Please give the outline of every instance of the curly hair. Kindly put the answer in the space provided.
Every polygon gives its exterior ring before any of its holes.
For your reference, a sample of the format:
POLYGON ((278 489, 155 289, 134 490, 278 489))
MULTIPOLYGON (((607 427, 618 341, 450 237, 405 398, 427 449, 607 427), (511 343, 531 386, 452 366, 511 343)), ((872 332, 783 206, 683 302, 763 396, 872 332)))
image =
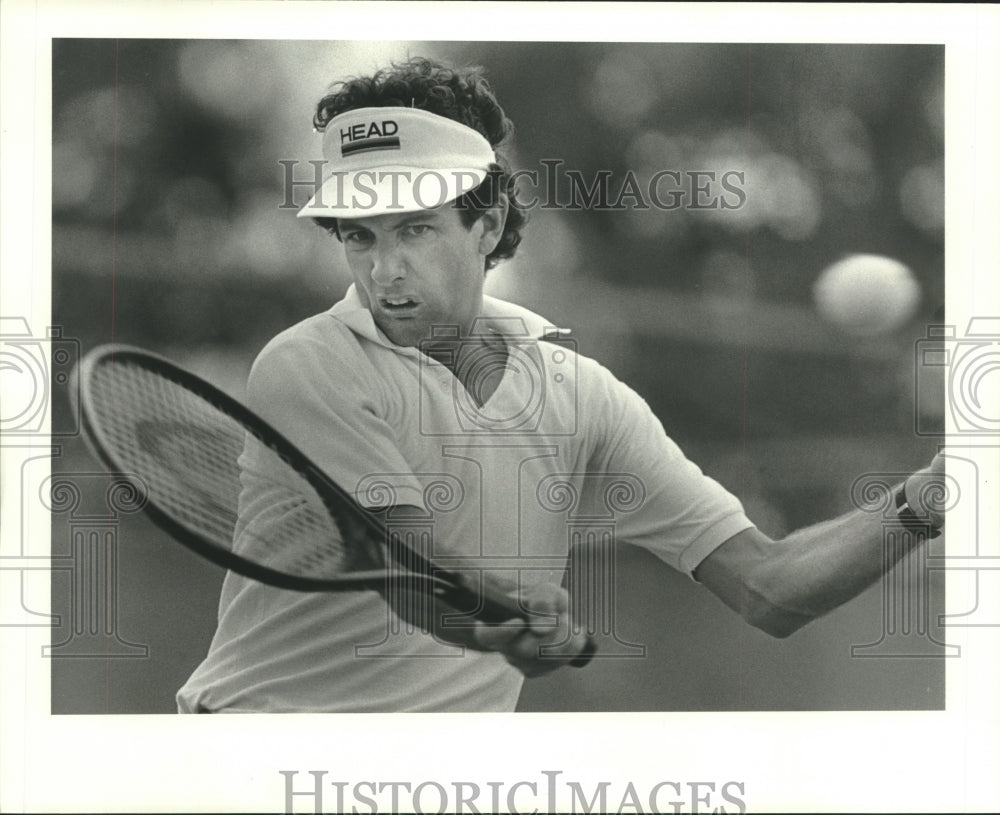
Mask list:
MULTIPOLYGON (((322 132, 335 116, 351 110, 368 107, 410 107, 424 110, 457 121, 479 132, 495 150, 512 134, 513 124, 504 112, 479 67, 456 69, 426 58, 417 57, 382 70, 369 77, 355 77, 336 83, 319 102, 313 120, 314 127, 322 132)), ((453 205, 459 209, 462 222, 468 228, 505 194, 509 204, 503 232, 497 247, 486 257, 486 270, 492 269, 499 261, 513 256, 521 240, 521 232, 528 220, 527 208, 517 200, 516 185, 506 158, 496 151, 496 163, 491 165, 486 178, 477 188, 457 198, 453 205)), ((314 218, 315 223, 339 237, 336 218, 314 218)))

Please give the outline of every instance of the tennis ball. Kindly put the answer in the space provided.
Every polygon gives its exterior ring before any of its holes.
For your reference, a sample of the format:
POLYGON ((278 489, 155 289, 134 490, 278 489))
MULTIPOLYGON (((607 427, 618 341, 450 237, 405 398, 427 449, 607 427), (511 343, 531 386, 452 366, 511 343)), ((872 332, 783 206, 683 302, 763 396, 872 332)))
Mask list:
POLYGON ((913 317, 921 298, 920 287, 907 265, 888 257, 868 254, 854 254, 837 261, 822 271, 814 286, 814 296, 817 309, 825 320, 850 334, 868 336, 889 333, 899 328, 913 317))

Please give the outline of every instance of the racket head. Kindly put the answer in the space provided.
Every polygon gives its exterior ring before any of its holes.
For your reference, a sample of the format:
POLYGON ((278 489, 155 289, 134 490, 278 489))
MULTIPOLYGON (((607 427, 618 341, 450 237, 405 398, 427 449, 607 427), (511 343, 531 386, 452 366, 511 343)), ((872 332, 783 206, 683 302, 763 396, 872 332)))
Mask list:
POLYGON ((93 349, 79 363, 78 374, 82 430, 91 448, 115 476, 129 481, 142 496, 145 511, 154 522, 181 543, 222 567, 276 587, 306 591, 323 591, 378 587, 386 581, 385 530, 376 513, 360 506, 286 438, 249 409, 209 383, 160 356, 138 348, 110 344, 93 349), (255 463, 269 478, 273 512, 286 512, 265 530, 241 527, 241 516, 253 508, 241 506, 249 462, 255 463))

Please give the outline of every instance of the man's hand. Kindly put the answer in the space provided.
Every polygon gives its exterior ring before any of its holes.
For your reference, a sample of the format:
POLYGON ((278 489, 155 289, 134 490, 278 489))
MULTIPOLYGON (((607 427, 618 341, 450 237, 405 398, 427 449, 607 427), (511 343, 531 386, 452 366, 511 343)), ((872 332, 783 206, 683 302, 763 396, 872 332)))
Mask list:
POLYGON ((572 631, 568 592, 562 587, 552 584, 541 584, 525 590, 520 597, 520 602, 530 613, 530 622, 526 625, 516 619, 500 626, 478 622, 473 630, 473 647, 502 653, 508 662, 529 677, 540 676, 568 664, 582 653, 587 646, 586 633, 572 631))
POLYGON ((465 610, 453 607, 440 597, 432 599, 420 592, 412 592, 405 581, 393 586, 394 591, 383 595, 398 616, 425 632, 432 633, 438 640, 482 651, 502 653, 509 663, 530 677, 542 675, 568 664, 584 665, 593 651, 585 632, 572 633, 568 590, 552 583, 545 583, 518 590, 516 583, 485 573, 478 573, 468 588, 478 592, 479 581, 483 581, 495 595, 516 597, 529 620, 514 617, 501 623, 493 624, 474 619, 465 610), (454 618, 465 618, 456 623, 454 618))
POLYGON ((907 502, 918 516, 927 518, 933 527, 943 527, 945 520, 944 511, 948 497, 948 488, 945 479, 945 457, 943 453, 938 453, 929 466, 916 472, 907 479, 904 487, 907 502))

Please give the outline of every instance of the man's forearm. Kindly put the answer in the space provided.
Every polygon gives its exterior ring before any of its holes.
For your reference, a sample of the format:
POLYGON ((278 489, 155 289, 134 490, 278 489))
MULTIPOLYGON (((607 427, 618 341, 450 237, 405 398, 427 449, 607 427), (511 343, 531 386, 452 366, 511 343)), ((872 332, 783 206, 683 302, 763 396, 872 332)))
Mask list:
POLYGON ((899 536, 910 545, 886 547, 883 542, 885 530, 884 520, 877 514, 857 510, 835 519, 802 529, 775 543, 747 576, 746 589, 755 597, 752 623, 776 636, 786 636, 816 618, 826 614, 869 588, 912 549, 917 537, 913 535, 899 536))
POLYGON ((921 471, 893 490, 894 499, 900 490, 901 509, 891 508, 889 514, 857 510, 835 519, 802 529, 771 545, 748 578, 747 585, 749 592, 759 597, 756 625, 778 636, 785 636, 808 622, 829 612, 866 590, 917 546, 922 545, 942 522, 942 517, 920 503, 917 497, 927 480, 943 476, 943 465, 939 472, 921 471), (886 546, 887 531, 893 531, 894 546, 886 546), (919 517, 912 512, 916 507, 919 517))
POLYGON ((695 577, 750 623, 776 637, 784 637, 848 601, 872 585, 944 522, 941 505, 926 505, 935 497, 940 498, 942 491, 934 488, 944 480, 944 459, 939 455, 930 466, 907 479, 902 508, 892 507, 888 513, 858 510, 795 532, 776 542, 752 528, 727 541, 698 567, 695 577), (887 529, 895 529, 897 545, 885 546, 887 529))

